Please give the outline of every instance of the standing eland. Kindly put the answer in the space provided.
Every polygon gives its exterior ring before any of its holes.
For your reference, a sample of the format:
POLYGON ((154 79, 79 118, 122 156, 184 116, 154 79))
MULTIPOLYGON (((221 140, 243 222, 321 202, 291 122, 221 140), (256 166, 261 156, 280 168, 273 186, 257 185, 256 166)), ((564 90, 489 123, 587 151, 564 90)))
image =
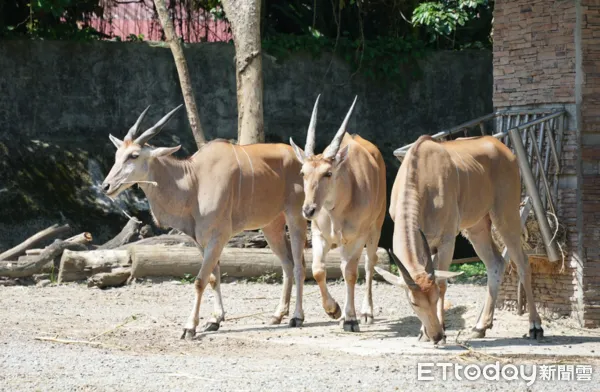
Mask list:
POLYGON ((279 324, 284 316, 288 315, 292 285, 292 271, 296 282, 296 308, 289 325, 296 328, 303 324, 302 294, 305 277, 303 250, 306 242, 307 223, 301 212, 304 195, 299 165, 290 146, 282 144, 235 145, 219 138, 204 145, 188 159, 178 159, 171 156, 182 147, 152 147, 145 142, 157 135, 182 104, 166 115, 152 127, 134 139, 140 125, 149 107, 144 110, 122 141, 111 135, 109 137, 117 149, 114 164, 102 185, 106 195, 113 198, 137 182, 148 199, 153 217, 157 225, 176 228, 193 238, 203 254, 203 262, 195 281, 195 298, 192 311, 185 325, 182 338, 190 339, 194 337, 199 320, 199 311, 203 292, 209 282, 215 293, 214 313, 204 330, 217 331, 225 315, 220 288, 220 254, 231 237, 241 231, 261 228, 270 247, 282 262, 283 276, 283 289, 279 304, 271 320, 271 324, 279 324), (291 246, 285 234, 286 223, 290 233, 291 246))
POLYGON ((377 257, 376 252, 386 211, 386 177, 384 160, 376 146, 357 135, 347 135, 346 128, 352 111, 356 102, 356 98, 334 138, 323 154, 315 155, 314 151, 318 96, 314 106, 307 135, 305 150, 299 149, 290 137, 290 143, 302 165, 305 196, 302 212, 305 218, 311 221, 313 254, 312 273, 319 286, 324 310, 333 319, 341 318, 344 331, 359 332, 359 327, 355 310, 354 297, 358 271, 358 263, 365 245, 367 249, 365 266, 366 276, 366 291, 361 312, 362 321, 368 324, 373 323, 372 280, 377 257), (334 244, 340 247, 341 267, 346 287, 344 313, 328 291, 326 284, 325 256, 334 244))
POLYGON ((509 256, 517 266, 520 280, 524 287, 529 308, 529 336, 533 339, 543 338, 541 319, 537 312, 532 290, 530 265, 521 245, 521 229, 519 212, 521 183, 517 160, 509 148, 496 138, 489 136, 457 139, 453 141, 438 142, 428 135, 420 137, 408 151, 399 169, 393 186, 389 211, 394 222, 393 249, 390 253, 392 259, 397 265, 403 279, 379 268, 376 269, 387 281, 405 288, 410 304, 422 323, 419 340, 437 343, 445 339, 444 298, 447 287, 447 279, 460 274, 448 271, 452 261, 456 237, 460 231, 472 244, 477 254, 486 265, 488 280, 487 297, 473 332, 474 339, 484 337, 487 329, 492 328, 494 308, 506 264, 492 240, 491 225, 495 226, 507 247, 509 256), (434 271, 434 263, 439 269, 434 271))

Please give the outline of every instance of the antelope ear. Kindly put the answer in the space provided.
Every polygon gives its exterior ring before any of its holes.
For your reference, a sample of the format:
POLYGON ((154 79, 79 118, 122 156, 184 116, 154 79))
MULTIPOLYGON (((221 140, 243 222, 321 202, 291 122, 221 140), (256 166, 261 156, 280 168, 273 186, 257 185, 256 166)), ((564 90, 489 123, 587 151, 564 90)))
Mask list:
POLYGON ((349 145, 347 145, 341 149, 340 150, 336 155, 335 158, 335 162, 336 166, 338 166, 342 164, 346 159, 348 156, 349 149, 349 145))
POLYGON ((123 141, 122 141, 110 134, 109 133, 109 138, 111 141, 115 146, 118 150, 122 145, 123 143, 123 141))
POLYGON ((402 278, 391 273, 377 266, 373 267, 385 280, 393 285, 398 286, 405 288, 409 288, 408 287, 402 278))
POLYGON ((179 146, 171 147, 164 147, 156 148, 151 151, 150 155, 155 158, 170 155, 178 151, 181 147, 181 145, 177 145, 179 146))
POLYGON ((290 138, 290 144, 292 147, 298 160, 301 164, 304 164, 306 156, 304 151, 294 143, 291 137, 290 138))
POLYGON ((436 280, 439 280, 453 278, 455 277, 463 274, 463 272, 457 272, 445 271, 435 270, 435 276, 436 280))

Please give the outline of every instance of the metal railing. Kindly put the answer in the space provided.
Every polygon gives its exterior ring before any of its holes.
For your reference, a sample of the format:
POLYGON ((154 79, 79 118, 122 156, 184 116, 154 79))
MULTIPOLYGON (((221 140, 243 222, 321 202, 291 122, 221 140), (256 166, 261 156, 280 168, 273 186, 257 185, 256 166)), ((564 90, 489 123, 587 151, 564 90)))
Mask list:
MULTIPOLYGON (((521 189, 522 200, 520 215, 523 228, 532 207, 538 223, 549 261, 554 262, 562 259, 548 221, 547 212, 551 212, 556 218, 556 206, 558 195, 558 178, 561 168, 560 161, 566 114, 566 110, 546 109, 537 109, 533 110, 506 110, 494 112, 432 135, 435 140, 450 140, 461 136, 466 137, 481 135, 490 135, 503 141, 517 156, 522 178, 521 189)), ((401 161, 414 143, 410 143, 394 151, 394 155, 401 161)), ((507 249, 503 249, 503 258, 508 259, 507 249)))

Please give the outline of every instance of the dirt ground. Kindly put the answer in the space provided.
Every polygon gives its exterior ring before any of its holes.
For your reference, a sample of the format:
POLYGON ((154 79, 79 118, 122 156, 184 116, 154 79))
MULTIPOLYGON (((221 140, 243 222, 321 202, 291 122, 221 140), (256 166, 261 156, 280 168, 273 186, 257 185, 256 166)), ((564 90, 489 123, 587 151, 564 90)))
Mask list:
MULTIPOLYGON (((227 319, 218 332, 201 333, 191 342, 179 339, 193 300, 193 285, 171 280, 160 282, 143 282, 124 287, 105 290, 91 289, 82 284, 40 287, 30 286, 0 287, 0 391, 68 391, 171 391, 180 390, 239 391, 262 390, 327 391, 438 390, 453 388, 501 391, 598 390, 600 363, 600 331, 579 329, 572 319, 544 319, 545 341, 538 343, 521 338, 528 330, 527 315, 519 316, 507 311, 497 311, 494 326, 486 338, 468 341, 468 332, 474 324, 485 295, 485 286, 457 284, 450 286, 447 295, 451 306, 447 313, 447 345, 437 349, 430 343, 419 343, 416 338, 420 324, 407 304, 405 295, 387 283, 377 282, 374 287, 375 323, 354 334, 343 332, 336 321, 330 320, 321 308, 318 290, 314 283, 307 282, 304 301, 305 323, 301 329, 291 329, 286 325, 270 326, 266 323, 278 302, 281 285, 238 282, 222 284, 227 319), (448 362, 465 365, 470 363, 491 364, 497 361, 503 364, 584 364, 593 366, 592 381, 543 381, 538 378, 529 388, 524 381, 457 380, 451 373, 444 382, 441 372, 434 372, 434 381, 417 381, 417 363, 422 362, 448 362), (89 342, 72 344, 35 339, 39 337, 75 340, 89 342)), ((201 308, 202 326, 212 310, 212 292, 208 289, 201 308)), ((331 292, 343 304, 344 288, 340 282, 330 282, 331 292)), ((365 286, 357 287, 357 304, 361 304, 365 286)))

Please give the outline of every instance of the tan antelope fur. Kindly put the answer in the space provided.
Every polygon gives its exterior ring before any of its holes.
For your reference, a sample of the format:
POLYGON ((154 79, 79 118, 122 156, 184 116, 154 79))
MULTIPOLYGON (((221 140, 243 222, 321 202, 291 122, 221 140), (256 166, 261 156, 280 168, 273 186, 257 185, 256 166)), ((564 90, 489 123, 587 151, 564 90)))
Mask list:
POLYGON ((531 274, 528 260, 521 246, 521 229, 519 212, 521 184, 518 164, 515 156, 505 144, 490 136, 459 139, 440 143, 429 136, 421 136, 408 151, 399 169, 393 186, 389 212, 394 222, 393 251, 389 253, 398 266, 403 279, 378 268, 378 272, 391 283, 403 286, 406 290, 409 302, 422 323, 420 339, 426 341, 431 339, 435 343, 445 339, 444 298, 447 286, 446 279, 458 275, 448 271, 453 257, 456 236, 462 231, 472 244, 477 254, 485 264, 488 278, 488 291, 485 303, 473 331, 473 337, 484 337, 486 330, 492 327, 495 302, 505 270, 505 262, 492 240, 490 225, 494 224, 507 247, 509 256, 517 266, 520 280, 524 287, 529 308, 530 338, 543 338, 541 319, 537 312, 531 286, 531 274), (430 256, 435 253, 435 260, 430 256))
POLYGON ((372 279, 377 258, 376 252, 386 211, 386 183, 385 166, 381 153, 373 144, 357 135, 347 135, 346 129, 349 118, 356 102, 356 98, 337 133, 323 154, 315 155, 314 151, 317 108, 319 97, 317 97, 311 118, 304 151, 290 141, 298 159, 302 163, 305 197, 303 208, 303 216, 311 221, 313 256, 312 269, 313 275, 319 286, 324 310, 331 317, 335 319, 341 318, 343 329, 347 331, 359 331, 354 302, 354 294, 358 271, 358 263, 365 245, 367 249, 365 262, 366 278, 366 291, 361 312, 361 320, 366 323, 373 323, 372 279), (342 261, 341 267, 346 287, 345 307, 342 313, 339 305, 329 293, 326 284, 326 273, 324 261, 327 253, 335 244, 339 247, 342 261))
POLYGON ((117 148, 114 164, 103 184, 104 193, 113 198, 137 181, 147 197, 156 223, 164 227, 177 228, 194 239, 203 254, 202 266, 195 280, 195 298, 192 311, 184 327, 182 338, 193 338, 199 321, 199 310, 203 293, 209 282, 215 292, 214 313, 204 330, 218 330, 225 314, 220 291, 220 254, 232 235, 245 230, 261 228, 270 247, 281 260, 283 269, 283 292, 271 322, 278 325, 289 312, 293 272, 296 283, 296 307, 289 326, 301 326, 303 322, 302 294, 305 277, 303 250, 305 246, 307 223, 300 212, 304 197, 300 166, 291 147, 285 144, 269 144, 235 145, 223 140, 214 140, 204 145, 191 157, 181 160, 171 156, 180 146, 155 148, 145 143, 157 134, 180 106, 164 117, 155 125, 135 139, 135 135, 148 107, 140 116, 123 141, 111 135, 110 139, 117 148), (289 227, 291 241, 286 240, 285 224, 289 227), (155 187, 147 182, 156 182, 155 187))

